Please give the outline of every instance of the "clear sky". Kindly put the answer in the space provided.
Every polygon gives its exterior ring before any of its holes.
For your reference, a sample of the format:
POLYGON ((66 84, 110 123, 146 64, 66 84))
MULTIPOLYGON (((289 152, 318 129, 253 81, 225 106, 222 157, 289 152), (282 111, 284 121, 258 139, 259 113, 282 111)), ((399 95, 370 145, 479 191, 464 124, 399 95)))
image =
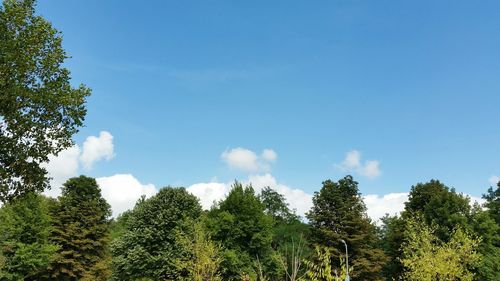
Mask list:
POLYGON ((97 136, 103 130, 113 135, 113 159, 96 163, 93 168, 79 170, 95 177, 108 177, 115 174, 130 174, 143 184, 152 183, 156 188, 168 185, 187 187, 198 183, 244 181, 253 175, 268 175, 281 184, 311 193, 319 189, 323 180, 330 178, 335 180, 350 172, 359 181, 361 193, 381 195, 408 191, 413 184, 437 178, 460 191, 477 197, 486 191, 493 176, 500 176, 500 1, 152 1, 92 1, 40 0, 37 11, 63 33, 64 47, 72 57, 67 63, 75 84, 82 82, 94 90, 88 104, 86 126, 74 139, 81 146, 88 136, 97 136), (271 149, 278 157, 259 156, 264 149, 271 149), (236 159, 238 151, 255 153, 238 155, 257 159, 236 159), (245 161, 254 161, 257 166, 251 167, 245 161))

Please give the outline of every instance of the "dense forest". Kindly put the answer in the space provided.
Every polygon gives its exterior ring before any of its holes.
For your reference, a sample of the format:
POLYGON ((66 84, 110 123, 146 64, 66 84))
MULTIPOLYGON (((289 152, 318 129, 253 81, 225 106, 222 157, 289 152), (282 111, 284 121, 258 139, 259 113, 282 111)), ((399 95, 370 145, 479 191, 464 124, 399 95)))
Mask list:
POLYGON ((265 188, 258 194, 251 185, 244 185, 236 181, 225 198, 213 204, 209 210, 203 210, 198 199, 181 187, 165 187, 152 197, 139 199, 133 208, 113 219, 110 206, 102 196, 100 187, 94 178, 85 176, 71 178, 63 184, 61 197, 55 198, 45 197, 42 192, 51 188, 50 179, 43 165, 53 155, 72 145, 72 137, 83 124, 86 113, 85 102, 91 91, 84 84, 74 88, 70 82, 70 72, 62 66, 67 56, 61 46, 62 36, 49 22, 35 13, 35 0, 4 0, 0 12, 0 201, 0 280, 323 280, 500 280, 500 185, 484 189, 485 204, 472 203, 470 198, 435 179, 411 186, 405 208, 399 215, 383 217, 380 222, 374 222, 368 216, 357 181, 352 176, 323 181, 314 194, 312 208, 302 217, 290 208, 284 196, 271 188, 265 188))

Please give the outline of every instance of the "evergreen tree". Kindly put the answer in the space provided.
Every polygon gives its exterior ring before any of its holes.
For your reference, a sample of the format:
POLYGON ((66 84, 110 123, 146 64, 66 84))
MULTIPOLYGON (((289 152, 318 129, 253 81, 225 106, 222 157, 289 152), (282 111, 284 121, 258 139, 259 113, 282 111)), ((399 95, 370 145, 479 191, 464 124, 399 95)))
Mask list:
POLYGON ((49 199, 33 193, 29 193, 6 204, 0 208, 0 280, 42 280, 45 275, 50 263, 53 259, 58 247, 49 241, 49 236, 51 229, 51 220, 48 209, 49 203, 49 199))
POLYGON ((105 280, 111 274, 108 267, 109 257, 108 249, 109 237, 109 219, 111 212, 109 204, 102 198, 100 190, 94 178, 83 176, 70 179, 63 185, 62 194, 52 211, 54 230, 51 237, 52 241, 61 247, 57 253, 55 261, 51 265, 50 278, 60 280, 105 280))
POLYGON ((313 206, 310 212, 306 215, 310 222, 312 228, 311 231, 310 241, 316 245, 328 247, 332 255, 332 260, 334 267, 339 268, 338 257, 345 255, 345 249, 340 240, 345 240, 349 250, 349 263, 354 267, 353 271, 352 280, 382 280, 382 267, 385 263, 387 258, 382 250, 378 248, 379 242, 375 226, 371 222, 366 213, 366 209, 358 189, 358 184, 351 176, 347 176, 337 182, 329 180, 323 182, 323 186, 320 191, 315 193, 313 199, 313 206))
POLYGON ((185 242, 193 237, 195 230, 193 221, 197 220, 201 213, 201 207, 196 197, 190 194, 183 188, 175 188, 167 187, 162 189, 154 196, 148 199, 141 198, 132 211, 127 214, 124 232, 114 241, 111 248, 113 259, 113 279, 122 281, 133 280, 150 280, 185 280, 190 278, 189 264, 193 257, 192 247, 185 242))

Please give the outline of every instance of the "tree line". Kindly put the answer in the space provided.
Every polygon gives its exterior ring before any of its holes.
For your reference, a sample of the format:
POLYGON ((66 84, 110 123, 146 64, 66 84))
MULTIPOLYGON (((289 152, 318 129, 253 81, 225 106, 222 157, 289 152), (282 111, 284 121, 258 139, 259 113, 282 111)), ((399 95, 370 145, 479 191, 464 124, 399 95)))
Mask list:
POLYGON ((110 205, 102 197, 99 186, 93 178, 82 176, 68 180, 63 186, 61 196, 56 199, 46 197, 37 193, 29 193, 7 203, 0 208, 0 280, 344 280, 348 273, 351 280, 500 280, 500 182, 495 189, 489 188, 483 197, 486 201, 485 206, 472 205, 469 198, 436 180, 411 186, 409 199, 400 215, 384 217, 378 226, 368 217, 357 183, 350 175, 337 181, 325 180, 320 190, 314 194, 312 207, 303 220, 291 210, 282 195, 270 188, 264 188, 258 195, 251 186, 235 182, 226 198, 214 204, 209 210, 202 210, 199 200, 183 188, 164 187, 153 197, 139 199, 134 208, 111 220, 110 205))
POLYGON ((0 10, 0 200, 3 204, 0 208, 0 280, 299 280, 500 280, 500 184, 489 188, 483 196, 486 202, 483 206, 471 203, 469 198, 436 180, 412 186, 404 210, 398 215, 384 217, 379 225, 369 219, 356 181, 350 175, 336 181, 326 180, 314 195, 312 209, 302 218, 290 209, 284 197, 271 188, 264 188, 259 194, 250 186, 235 182, 226 198, 214 204, 210 210, 202 210, 198 199, 183 188, 164 187, 153 197, 139 199, 134 208, 112 219, 109 205, 103 198, 95 179, 83 176, 70 179, 61 187, 62 193, 58 198, 46 198, 41 192, 52 187, 45 167, 50 155, 56 155, 73 144, 72 137, 83 124, 86 113, 86 100, 91 90, 83 85, 74 88, 70 82, 70 71, 63 66, 67 55, 62 47, 62 35, 47 20, 35 14, 36 0, 4 0, 0 10))

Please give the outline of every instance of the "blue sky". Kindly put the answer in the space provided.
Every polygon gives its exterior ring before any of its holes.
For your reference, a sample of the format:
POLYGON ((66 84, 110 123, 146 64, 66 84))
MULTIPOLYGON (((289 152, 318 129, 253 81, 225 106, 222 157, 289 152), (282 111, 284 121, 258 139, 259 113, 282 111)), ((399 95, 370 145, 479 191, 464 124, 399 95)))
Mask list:
POLYGON ((490 186, 489 179, 500 172, 500 1, 144 1, 85 1, 41 0, 37 11, 63 32, 65 49, 72 57, 67 63, 75 84, 82 82, 94 90, 88 104, 86 126, 74 139, 80 144, 89 136, 105 130, 113 135, 114 159, 99 162, 87 173, 98 178, 127 172, 145 183, 151 183, 158 187, 169 185, 189 186, 196 183, 214 181, 227 182, 248 177, 249 172, 230 168, 221 156, 223 152, 240 147, 259 153, 264 149, 273 149, 279 155, 267 171, 281 183, 312 193, 320 188, 323 180, 341 178, 347 171, 339 168, 349 150, 361 152, 361 165, 367 160, 378 161, 381 174, 373 178, 354 173, 363 194, 383 194, 408 191, 413 184, 437 178, 460 191, 479 197, 490 186))

